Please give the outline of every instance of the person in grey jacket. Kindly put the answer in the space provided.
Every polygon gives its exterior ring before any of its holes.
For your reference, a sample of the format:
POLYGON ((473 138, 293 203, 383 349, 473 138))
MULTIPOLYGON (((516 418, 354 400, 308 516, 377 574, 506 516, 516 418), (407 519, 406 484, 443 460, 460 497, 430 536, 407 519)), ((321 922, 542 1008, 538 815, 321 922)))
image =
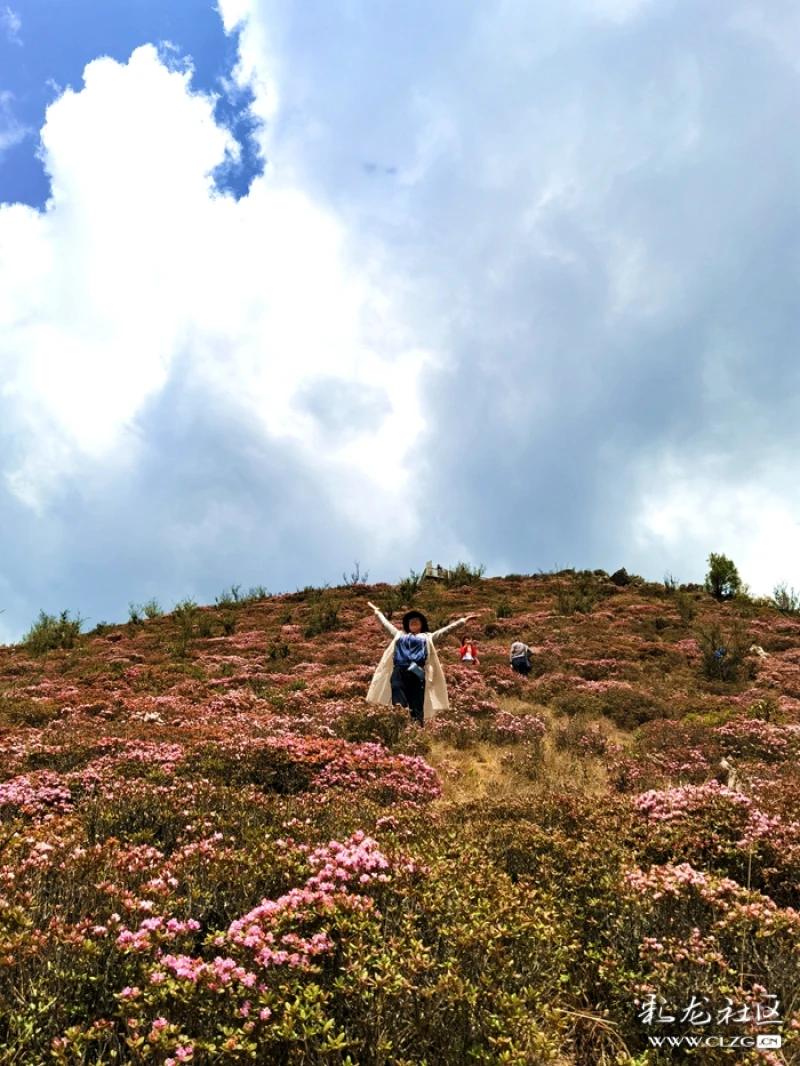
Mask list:
POLYGON ((530 658, 533 653, 531 647, 520 641, 516 641, 511 645, 510 656, 510 660, 513 670, 527 678, 531 668, 530 658))

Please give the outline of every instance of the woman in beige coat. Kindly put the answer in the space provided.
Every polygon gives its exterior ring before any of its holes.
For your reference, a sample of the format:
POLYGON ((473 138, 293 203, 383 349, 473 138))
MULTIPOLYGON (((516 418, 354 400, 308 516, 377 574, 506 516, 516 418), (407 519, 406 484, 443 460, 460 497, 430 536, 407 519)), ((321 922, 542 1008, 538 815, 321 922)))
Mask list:
POLYGON ((403 620, 403 631, 396 629, 375 605, 369 603, 380 623, 392 639, 377 668, 367 695, 368 702, 408 709, 413 720, 422 725, 426 717, 431 718, 449 706, 445 677, 434 645, 435 641, 476 616, 466 616, 430 634, 425 616, 417 610, 408 611, 403 620))

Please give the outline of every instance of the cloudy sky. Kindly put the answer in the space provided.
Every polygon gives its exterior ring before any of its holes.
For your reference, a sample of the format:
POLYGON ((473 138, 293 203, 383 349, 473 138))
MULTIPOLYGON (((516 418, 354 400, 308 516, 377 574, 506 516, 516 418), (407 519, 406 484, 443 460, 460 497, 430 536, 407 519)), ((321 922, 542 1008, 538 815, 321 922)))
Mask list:
POLYGON ((128 602, 157 597, 167 609, 187 594, 207 603, 232 582, 280 591, 340 580, 357 559, 374 580, 396 580, 426 561, 484 563, 490 575, 574 566, 702 581, 709 551, 726 552, 755 592, 768 593, 780 579, 800 587, 800 485, 796 473, 800 416, 800 10, 792 0, 539 0, 442 1, 290 0, 78 0, 0 0, 0 609, 0 640, 18 640, 40 609, 79 611, 93 623, 126 619, 128 602))

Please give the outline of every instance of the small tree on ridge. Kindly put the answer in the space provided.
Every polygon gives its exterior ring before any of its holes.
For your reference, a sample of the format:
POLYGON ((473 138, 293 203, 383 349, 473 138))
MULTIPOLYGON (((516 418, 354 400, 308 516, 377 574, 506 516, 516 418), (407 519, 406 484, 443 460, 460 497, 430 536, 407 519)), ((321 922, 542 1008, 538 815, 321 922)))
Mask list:
POLYGON ((705 579, 705 589, 718 600, 732 599, 741 589, 742 582, 736 566, 733 562, 723 554, 711 553, 708 558, 709 570, 705 579))

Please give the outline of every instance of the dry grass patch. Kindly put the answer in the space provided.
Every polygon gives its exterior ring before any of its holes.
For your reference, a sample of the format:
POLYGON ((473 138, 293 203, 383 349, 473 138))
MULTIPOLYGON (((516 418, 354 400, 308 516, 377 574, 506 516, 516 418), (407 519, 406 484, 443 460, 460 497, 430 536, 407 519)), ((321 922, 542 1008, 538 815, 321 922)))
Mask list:
POLYGON ((505 757, 509 754, 509 750, 485 743, 478 743, 465 751, 433 740, 430 752, 425 758, 426 762, 435 769, 442 782, 442 795, 440 803, 458 803, 481 799, 513 796, 530 788, 530 780, 511 770, 505 757))

